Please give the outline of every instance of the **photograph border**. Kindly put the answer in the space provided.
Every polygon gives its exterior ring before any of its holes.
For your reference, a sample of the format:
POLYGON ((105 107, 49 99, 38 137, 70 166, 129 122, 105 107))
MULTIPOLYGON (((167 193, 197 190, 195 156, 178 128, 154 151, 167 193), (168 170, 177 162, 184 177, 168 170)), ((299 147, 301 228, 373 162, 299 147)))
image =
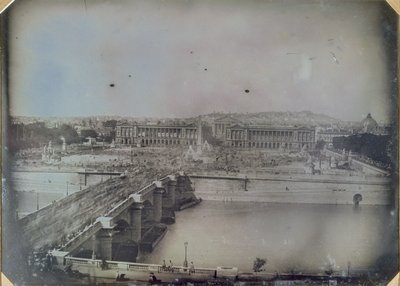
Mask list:
MULTIPOLYGON (((9 99, 10 95, 8 91, 9 76, 7 68, 9 63, 8 56, 8 46, 7 42, 8 34, 8 10, 10 6, 15 1, 17 2, 22 0, 0 0, 0 30, 1 36, 0 51, 1 73, 0 83, 1 85, 1 118, 2 132, 1 136, 2 140, 2 146, 1 150, 2 160, 2 178, 4 178, 4 174, 9 171, 4 163, 8 161, 7 148, 7 138, 9 122, 9 116, 8 112, 9 106, 9 99)), ((9 202, 4 199, 4 192, 8 190, 4 187, 4 182, 2 179, 2 190, 3 194, 1 199, 1 210, 0 217, 1 221, 0 228, 0 258, 0 271, 3 269, 4 265, 7 261, 3 255, 3 249, 4 235, 8 235, 3 230, 4 220, 8 219, 9 214, 4 212, 6 209, 4 204, 9 202)), ((396 189, 396 201, 395 206, 397 211, 398 233, 398 244, 397 255, 400 259, 399 253, 400 243, 400 226, 399 219, 400 215, 399 200, 400 199, 399 190, 400 175, 399 168, 399 158, 400 140, 397 140, 397 168, 396 172, 397 176, 396 189)), ((400 46, 400 22, 398 16, 396 20, 397 36, 397 41, 396 45, 397 51, 396 55, 397 69, 396 71, 398 79, 400 68, 400 58, 398 54, 400 46)), ((400 0, 381 0, 387 2, 400 17, 400 0)), ((400 108, 399 104, 400 100, 400 84, 400 79, 396 82, 397 88, 397 108, 397 119, 399 119, 400 112, 400 108)), ((14 285, 1 271, 1 285, 14 285)), ((396 285, 400 285, 400 272, 399 272, 388 285, 392 286, 396 285)), ((400 129, 399 121, 397 124, 396 128, 397 132, 397 139, 399 139, 400 129)), ((357 0, 350 0, 347 2, 357 2, 357 0)), ((369 2, 369 0, 365 0, 365 2, 369 2)), ((288 1, 285 2, 290 5, 288 1)))

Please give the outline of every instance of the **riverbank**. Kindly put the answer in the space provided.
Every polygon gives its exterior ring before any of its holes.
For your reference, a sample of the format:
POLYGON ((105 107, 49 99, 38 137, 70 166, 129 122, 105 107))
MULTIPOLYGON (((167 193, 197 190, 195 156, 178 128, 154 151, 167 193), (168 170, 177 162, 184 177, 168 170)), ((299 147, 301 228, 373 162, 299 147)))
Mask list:
POLYGON ((274 174, 266 174, 255 176, 248 176, 247 174, 225 175, 205 173, 193 173, 188 176, 191 178, 196 195, 204 200, 211 200, 229 202, 239 201, 240 202, 254 202, 304 204, 329 204, 333 205, 342 204, 379 205, 392 205, 394 193, 391 187, 391 179, 387 177, 367 176, 348 176, 297 174, 288 175, 274 174))
MULTIPOLYGON (((334 282, 338 285, 358 285, 367 279, 371 282, 370 278, 363 277, 360 273, 348 273, 344 274, 332 273, 328 274, 324 273, 317 274, 296 272, 287 273, 269 272, 240 272, 235 268, 192 268, 178 266, 166 267, 156 264, 146 264, 111 261, 102 262, 99 260, 70 258, 66 258, 68 267, 69 276, 79 276, 83 279, 87 279, 87 282, 105 283, 109 283, 113 285, 132 285, 129 283, 145 283, 161 285, 187 285, 187 283, 194 285, 211 285, 255 285, 282 285, 279 283, 287 283, 299 285, 325 285, 334 282)), ((384 280, 381 276, 374 277, 375 282, 384 280)))

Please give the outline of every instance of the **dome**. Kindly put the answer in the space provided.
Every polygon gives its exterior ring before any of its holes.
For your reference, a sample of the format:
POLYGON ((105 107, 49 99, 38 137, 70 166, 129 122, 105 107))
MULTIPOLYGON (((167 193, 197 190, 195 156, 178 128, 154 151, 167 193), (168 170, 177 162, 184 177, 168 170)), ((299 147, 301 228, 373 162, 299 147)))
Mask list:
POLYGON ((373 119, 370 113, 369 113, 366 118, 361 121, 361 127, 363 131, 369 133, 369 132, 373 132, 377 130, 378 126, 377 122, 373 119))

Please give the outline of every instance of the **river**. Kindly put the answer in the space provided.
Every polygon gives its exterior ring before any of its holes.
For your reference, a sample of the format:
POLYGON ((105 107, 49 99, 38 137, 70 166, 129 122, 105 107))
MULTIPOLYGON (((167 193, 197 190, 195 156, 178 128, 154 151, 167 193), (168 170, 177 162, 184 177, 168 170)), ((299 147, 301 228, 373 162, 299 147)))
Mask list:
POLYGON ((18 206, 17 210, 20 218, 24 216, 46 206, 54 201, 61 199, 73 193, 104 180, 108 179, 108 176, 93 176, 88 176, 85 187, 84 176, 71 172, 37 172, 12 172, 10 181, 11 183, 11 188, 16 191, 16 195, 18 206))
POLYGON ((351 271, 362 271, 368 269, 376 269, 376 264, 382 262, 383 256, 389 264, 390 258, 395 259, 396 249, 396 212, 385 206, 361 206, 357 208, 350 205, 277 204, 238 202, 204 201, 193 208, 176 213, 176 224, 169 226, 168 232, 153 252, 144 257, 145 263, 162 263, 162 259, 171 260, 176 265, 182 265, 184 258, 184 242, 188 242, 188 261, 199 267, 236 266, 241 271, 251 271, 253 263, 256 257, 267 259, 266 271, 271 272, 303 271, 319 273, 330 267, 345 275, 349 266, 351 271))

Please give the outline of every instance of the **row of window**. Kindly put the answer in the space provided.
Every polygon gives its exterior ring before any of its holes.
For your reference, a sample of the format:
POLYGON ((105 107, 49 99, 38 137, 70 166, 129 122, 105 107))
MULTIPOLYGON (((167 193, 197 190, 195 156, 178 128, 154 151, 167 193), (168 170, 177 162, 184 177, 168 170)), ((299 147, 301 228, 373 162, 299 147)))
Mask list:
POLYGON ((181 136, 183 135, 179 133, 165 133, 157 132, 159 133, 145 132, 140 132, 142 133, 138 133, 138 137, 157 137, 176 138, 189 138, 196 139, 197 137, 197 133, 189 132, 186 133, 185 136, 181 136))
MULTIPOLYGON (((249 134, 249 140, 256 139, 256 140, 260 140, 273 137, 276 138, 283 138, 287 139, 289 138, 293 138, 293 132, 291 131, 250 131, 249 134)), ((228 132, 226 138, 231 139, 245 139, 245 131, 238 131, 234 130, 229 133, 228 132)), ((300 141, 312 141, 312 133, 308 132, 299 132, 297 135, 300 141)))
POLYGON ((151 139, 143 139, 142 138, 141 143, 143 146, 154 145, 182 145, 180 144, 187 145, 194 145, 195 141, 191 140, 177 140, 151 139))
MULTIPOLYGON (((193 140, 176 140, 158 139, 141 139, 140 142, 142 146, 155 145, 193 145, 197 142, 193 140)), ((128 138, 121 138, 116 142, 119 144, 128 144, 126 145, 134 144, 134 140, 132 140, 128 138)))
POLYGON ((288 143, 272 142, 249 142, 233 141, 235 142, 231 142, 231 146, 234 147, 246 147, 261 148, 276 149, 283 148, 287 148, 291 149, 292 147, 292 143, 288 143))
MULTIPOLYGON (((148 136, 159 137, 169 137, 167 138, 177 137, 175 138, 181 137, 182 129, 172 128, 138 128, 138 136, 140 137, 144 137, 148 136)), ((132 137, 133 137, 133 128, 131 127, 122 127, 119 129, 117 129, 117 136, 132 137)), ((197 134, 197 130, 195 129, 186 129, 185 132, 186 135, 185 138, 196 138, 197 134)))

